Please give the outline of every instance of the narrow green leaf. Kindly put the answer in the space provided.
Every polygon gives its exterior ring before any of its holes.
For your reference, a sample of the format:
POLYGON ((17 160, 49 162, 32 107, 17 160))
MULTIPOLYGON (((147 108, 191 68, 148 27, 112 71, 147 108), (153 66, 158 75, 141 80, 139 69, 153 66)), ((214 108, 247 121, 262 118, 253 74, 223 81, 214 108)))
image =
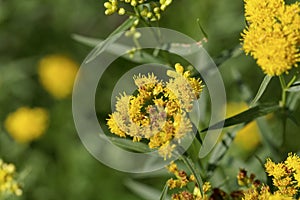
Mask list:
POLYGON ((166 183, 161 194, 160 199, 160 200, 164 200, 167 199, 168 185, 167 181, 166 183))
MULTIPOLYGON (((133 48, 131 47, 117 43, 110 44, 112 45, 107 46, 106 51, 112 54, 116 55, 120 55, 122 54, 122 57, 132 62, 139 63, 160 63, 162 64, 166 63, 162 60, 146 52, 141 49, 136 52, 133 57, 131 57, 127 54, 123 54, 125 52, 133 48)), ((73 39, 86 45, 92 47, 94 47, 104 42, 104 40, 96 38, 88 37, 80 35, 74 34, 72 36, 73 39)))
POLYGON ((206 32, 204 30, 200 22, 200 20, 201 19, 197 18, 197 23, 199 27, 200 31, 201 31, 205 38, 208 38, 208 36, 206 32))
POLYGON ((196 180, 196 182, 200 190, 202 197, 204 193, 203 190, 203 182, 201 176, 200 178, 200 173, 197 172, 194 166, 194 164, 191 159, 190 159, 183 155, 180 155, 180 158, 185 164, 191 173, 195 176, 196 180))
POLYGON ((149 147, 145 144, 141 142, 133 142, 132 140, 124 138, 111 137, 107 136, 100 135, 101 138, 106 137, 114 144, 122 148, 136 152, 142 153, 149 152, 151 151, 149 147))
POLYGON ((77 34, 73 34, 71 35, 72 39, 73 39, 78 42, 86 45, 90 47, 95 47, 104 41, 104 40, 99 39, 97 38, 89 37, 77 34))
POLYGON ((272 104, 266 103, 267 104, 262 104, 251 108, 245 111, 234 116, 221 121, 211 126, 200 131, 200 132, 204 132, 208 130, 209 129, 218 129, 242 123, 249 122, 257 118, 265 115, 271 113, 280 109, 280 106, 276 104, 272 104))
POLYGON ((292 92, 289 96, 288 94, 287 101, 287 105, 289 109, 289 110, 293 111, 296 110, 296 109, 298 106, 300 102, 299 99, 300 101, 300 93, 293 92, 293 94, 292 92))
POLYGON ((127 19, 127 20, 111 33, 105 41, 98 45, 94 51, 89 57, 86 61, 86 64, 94 59, 106 49, 109 45, 113 43, 120 37, 121 37, 123 31, 125 31, 131 27, 136 19, 136 17, 134 17, 127 19))
POLYGON ((220 162, 225 155, 233 141, 238 130, 239 130, 243 127, 241 125, 236 127, 226 133, 223 138, 221 142, 220 141, 214 149, 209 159, 208 166, 208 176, 211 176, 217 167, 219 162, 220 162))
POLYGON ((256 104, 263 94, 267 87, 269 83, 272 78, 272 76, 266 75, 263 80, 255 97, 250 104, 250 107, 252 107, 256 104))
POLYGON ((289 92, 299 92, 300 90, 300 81, 297 81, 293 83, 289 88, 289 89, 286 90, 289 92))
POLYGON ((161 194, 162 193, 158 190, 149 186, 135 181, 131 179, 127 179, 124 184, 125 184, 126 188, 127 187, 133 192, 139 196, 143 199, 152 200, 156 200, 160 198, 161 194))

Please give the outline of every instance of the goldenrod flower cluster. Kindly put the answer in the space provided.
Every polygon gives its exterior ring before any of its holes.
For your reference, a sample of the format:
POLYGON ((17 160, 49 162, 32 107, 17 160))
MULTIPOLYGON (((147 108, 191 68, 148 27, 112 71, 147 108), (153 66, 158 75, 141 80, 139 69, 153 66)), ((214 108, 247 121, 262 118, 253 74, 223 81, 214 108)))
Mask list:
POLYGON ((15 179, 15 175, 16 171, 15 167, 13 164, 9 164, 2 162, 4 161, 0 159, 0 198, 6 196, 15 195, 19 196, 22 195, 22 191, 20 187, 20 186, 15 179))
POLYGON ((208 200, 209 198, 208 194, 211 190, 211 186, 209 182, 205 182, 202 187, 204 194, 202 198, 202 196, 199 188, 196 184, 195 178, 194 175, 192 175, 188 176, 186 172, 182 170, 179 170, 176 164, 172 162, 169 166, 167 166, 168 171, 175 175, 176 179, 170 178, 167 182, 169 188, 172 189, 179 188, 177 189, 182 189, 182 188, 187 186, 188 183, 194 183, 194 188, 192 193, 187 190, 184 190, 179 192, 172 195, 172 200, 183 200, 181 199, 188 200, 208 200))
POLYGON ((289 200, 296 199, 297 194, 299 193, 300 183, 300 158, 295 154, 290 153, 287 159, 283 162, 277 164, 268 159, 265 165, 266 171, 268 175, 272 177, 272 187, 275 187, 275 191, 271 192, 270 187, 260 183, 259 181, 255 180, 253 175, 250 176, 250 178, 246 176, 245 171, 240 172, 238 176, 238 181, 240 185, 246 185, 251 187, 244 191, 244 200, 250 200, 254 199, 263 200, 289 200))
POLYGON ((269 159, 267 161, 265 165, 268 175, 273 177, 273 185, 278 189, 276 193, 287 196, 292 197, 299 191, 300 185, 300 158, 296 154, 292 154, 290 153, 288 157, 284 162, 276 164, 269 159))
POLYGON ((105 13, 106 15, 110 15, 114 13, 119 13, 117 14, 122 15, 127 14, 133 16, 137 16, 138 18, 142 17, 144 20, 149 21, 158 21, 161 17, 161 12, 165 10, 172 2, 172 0, 146 1, 148 0, 110 0, 104 3, 105 10, 106 8, 105 13), (132 10, 129 11, 124 8, 128 7, 128 6, 133 8, 134 14, 133 14, 132 10))
POLYGON ((264 1, 256 0, 245 0, 245 15, 248 25, 242 34, 243 46, 244 51, 248 54, 251 54, 257 61, 257 63, 265 73, 271 76, 278 76, 289 71, 293 67, 297 67, 297 64, 300 60, 300 3, 298 2, 288 5, 285 4, 284 0, 268 0, 264 1))
POLYGON ((132 95, 122 94, 117 100, 116 107, 116 111, 110 115, 107 123, 111 132, 121 137, 125 137, 129 136, 133 138, 133 141, 139 141, 145 138, 148 142, 148 146, 153 149, 158 149, 159 154, 166 158, 170 158, 176 146, 186 134, 192 131, 192 124, 187 115, 192 109, 194 100, 198 98, 202 89, 202 87, 200 79, 192 78, 189 71, 184 72, 184 68, 179 64, 175 64, 176 72, 169 70, 167 73, 170 78, 168 82, 159 81, 154 74, 142 75, 134 76, 135 85, 138 87, 136 95, 132 95))
POLYGON ((68 57, 61 55, 48 55, 40 60, 38 71, 39 78, 42 85, 48 93, 49 92, 55 99, 62 99, 68 97, 72 93, 74 81, 79 67, 79 65, 68 57))
POLYGON ((41 108, 36 108, 20 107, 22 108, 18 108, 15 112, 9 114, 4 123, 5 127, 8 132, 17 142, 24 143, 29 142, 38 138, 46 131, 48 124, 48 117, 49 119, 48 113, 45 109, 41 108))

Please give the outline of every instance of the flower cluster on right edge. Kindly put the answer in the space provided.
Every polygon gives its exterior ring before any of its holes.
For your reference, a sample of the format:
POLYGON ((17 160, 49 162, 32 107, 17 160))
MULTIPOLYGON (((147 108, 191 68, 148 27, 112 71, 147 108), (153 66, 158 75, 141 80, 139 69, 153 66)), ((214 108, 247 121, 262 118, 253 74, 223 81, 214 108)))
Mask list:
POLYGON ((268 158, 264 166, 267 174, 272 180, 268 185, 264 183, 253 174, 248 175, 246 169, 240 169, 240 170, 237 176, 237 182, 239 186, 237 189, 228 193, 217 187, 213 188, 209 182, 205 182, 202 187, 203 193, 203 197, 201 194, 198 186, 195 182, 195 177, 182 170, 179 169, 175 163, 171 163, 167 168, 170 173, 174 174, 175 178, 170 178, 167 182, 167 184, 170 189, 175 191, 172 195, 172 200, 293 200, 300 199, 300 158, 298 155, 290 153, 285 161, 277 164, 270 160, 268 158), (192 182, 193 187, 190 187, 192 182))
POLYGON ((250 200, 254 199, 261 200, 288 200, 299 199, 300 177, 300 159, 298 155, 290 153, 285 161, 276 164, 268 158, 265 164, 265 169, 268 176, 272 178, 272 183, 268 185, 262 184, 259 180, 254 180, 253 175, 248 178, 245 171, 241 171, 238 176, 238 180, 240 185, 249 187, 244 192, 244 200, 250 200))
POLYGON ((251 55, 257 60, 257 64, 261 67, 265 74, 272 76, 278 76, 289 71, 293 67, 297 67, 297 64, 300 60, 300 6, 299 2, 289 5, 285 4, 284 0, 268 0, 264 1, 252 0, 245 0, 245 15, 248 25, 242 34, 243 48, 246 53, 251 55))

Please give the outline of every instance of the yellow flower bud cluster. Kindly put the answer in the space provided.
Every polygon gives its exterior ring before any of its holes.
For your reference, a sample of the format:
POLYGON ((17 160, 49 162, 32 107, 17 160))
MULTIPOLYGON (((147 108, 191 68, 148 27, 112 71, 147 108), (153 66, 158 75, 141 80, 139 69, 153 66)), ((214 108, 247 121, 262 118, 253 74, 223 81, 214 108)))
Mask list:
POLYGON ((186 172, 183 170, 179 170, 177 166, 173 161, 167 168, 170 173, 174 174, 176 178, 175 179, 171 178, 167 181, 168 187, 171 189, 176 189, 174 188, 181 189, 187 187, 188 183, 193 183, 194 185, 193 192, 191 192, 187 190, 180 191, 176 193, 172 194, 172 200, 180 200, 184 199, 193 200, 208 200, 209 198, 208 193, 209 193, 211 189, 211 185, 209 182, 205 182, 202 187, 204 194, 203 198, 202 196, 199 187, 197 186, 195 177, 192 175, 188 176, 186 172))
POLYGON ((14 195, 18 196, 22 195, 22 191, 20 187, 20 186, 15 179, 15 167, 13 164, 9 164, 4 162, 0 158, 0 200, 2 196, 3 197, 6 197, 12 195, 14 195))
POLYGON ((183 137, 192 131, 192 123, 188 117, 188 113, 192 110, 193 102, 199 97, 202 87, 200 79, 189 77, 190 73, 188 72, 183 72, 183 68, 180 64, 176 64, 176 71, 168 71, 167 73, 170 78, 167 83, 157 80, 157 77, 153 74, 134 76, 135 85, 138 87, 136 95, 129 95, 125 94, 117 99, 116 107, 116 111, 110 115, 107 123, 111 132, 121 137, 125 137, 128 136, 133 138, 133 141, 139 141, 145 138, 148 142, 148 146, 152 149, 158 149, 159 154, 164 157, 164 159, 172 157, 172 153, 176 146, 176 144, 180 142, 183 137))
POLYGON ((238 176, 238 181, 239 185, 248 187, 249 188, 243 191, 244 195, 244 200, 251 200, 255 199, 260 200, 290 200, 297 199, 297 195, 299 194, 300 184, 300 159, 298 155, 290 153, 285 161, 276 164, 268 158, 265 164, 265 169, 268 175, 268 176, 272 177, 272 191, 270 190, 270 186, 265 185, 254 179, 254 175, 249 176, 248 178, 246 170, 241 170, 238 176))
POLYGON ((142 17, 144 20, 149 21, 158 21, 161 17, 161 12, 163 12, 172 2, 172 0, 149 1, 146 0, 110 0, 104 3, 105 10, 106 8, 105 13, 106 15, 110 15, 116 13, 120 15, 129 14, 127 15, 135 16, 139 18, 142 17), (129 6, 128 5, 134 9, 128 10, 124 9, 129 6))

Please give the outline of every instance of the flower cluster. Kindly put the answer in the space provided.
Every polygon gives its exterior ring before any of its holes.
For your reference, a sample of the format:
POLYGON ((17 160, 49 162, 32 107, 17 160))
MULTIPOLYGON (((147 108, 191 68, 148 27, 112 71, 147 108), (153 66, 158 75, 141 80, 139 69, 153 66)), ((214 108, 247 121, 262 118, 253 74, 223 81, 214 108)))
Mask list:
POLYGON ((42 85, 48 93, 49 92, 55 99, 62 99, 68 97, 72 92, 74 81, 79 67, 78 64, 71 59, 65 56, 61 55, 48 55, 40 60, 38 71, 39 78, 42 85))
POLYGON ((179 64, 175 65, 176 71, 168 71, 167 73, 170 78, 168 82, 159 81, 154 74, 142 75, 134 76, 135 85, 138 87, 136 95, 132 95, 122 94, 117 100, 116 107, 116 111, 110 115, 107 123, 111 132, 121 137, 131 136, 134 142, 145 138, 148 142, 148 146, 152 149, 158 149, 159 153, 166 159, 172 157, 172 152, 184 136, 192 131, 192 124, 187 115, 192 109, 193 105, 193 101, 199 97, 202 87, 200 79, 190 77, 190 73, 188 71, 184 72, 184 68, 179 64))
POLYGON ((300 6, 299 2, 290 5, 286 5, 283 0, 268 0, 264 1, 252 0, 245 0, 245 16, 249 26, 242 32, 243 48, 247 54, 251 54, 257 61, 257 63, 265 73, 271 76, 278 76, 289 71, 293 66, 297 68, 297 64, 300 60, 300 53, 299 49, 300 45, 300 6))
POLYGON ((8 196, 13 194, 18 196, 22 195, 22 191, 20 187, 20 186, 15 179, 15 167, 13 164, 9 164, 5 163, 0 159, 0 199, 4 196, 8 196))
POLYGON ((48 117, 49 119, 48 113, 45 109, 41 108, 35 108, 21 107, 14 112, 10 114, 9 114, 4 123, 5 127, 9 133, 17 142, 24 143, 29 142, 38 138, 46 131, 48 124, 48 117))
POLYGON ((277 164, 268 159, 265 165, 266 171, 268 175, 272 177, 272 192, 269 186, 262 184, 258 180, 254 180, 254 176, 247 177, 246 172, 242 170, 238 176, 238 181, 240 185, 250 185, 249 189, 244 191, 244 199, 247 200, 255 199, 262 200, 267 200, 271 199, 276 200, 278 199, 283 200, 289 200, 296 199, 297 194, 299 193, 300 183, 300 158, 295 154, 290 153, 287 159, 283 162, 277 164))
POLYGON ((273 185, 278 189, 275 193, 292 197, 293 196, 297 193, 300 187, 300 159, 296 154, 292 154, 290 153, 288 157, 284 162, 276 164, 269 159, 267 161, 265 165, 268 175, 273 177, 273 185))
POLYGON ((203 198, 200 191, 200 190, 196 183, 194 175, 192 175, 188 176, 186 172, 182 170, 179 170, 176 164, 172 163, 168 166, 167 167, 168 171, 175 175, 176 179, 170 178, 167 182, 169 188, 172 189, 178 188, 181 189, 184 187, 186 187, 188 183, 194 183, 194 186, 193 193, 189 192, 188 190, 184 190, 179 192, 172 195, 172 200, 180 200, 184 199, 185 200, 208 200, 209 198, 208 194, 211 190, 211 186, 209 182, 205 182, 202 187, 204 194, 203 198))
POLYGON ((144 20, 149 21, 158 21, 161 17, 161 12, 163 12, 172 2, 172 0, 161 0, 157 1, 141 0, 110 0, 104 3, 105 10, 106 8, 105 13, 106 15, 110 15, 114 13, 119 13, 117 14, 122 15, 127 14, 132 16, 134 15, 138 17, 142 17, 144 20), (133 14, 131 10, 129 11, 124 8, 129 6, 133 8, 133 10, 135 14, 133 14))

